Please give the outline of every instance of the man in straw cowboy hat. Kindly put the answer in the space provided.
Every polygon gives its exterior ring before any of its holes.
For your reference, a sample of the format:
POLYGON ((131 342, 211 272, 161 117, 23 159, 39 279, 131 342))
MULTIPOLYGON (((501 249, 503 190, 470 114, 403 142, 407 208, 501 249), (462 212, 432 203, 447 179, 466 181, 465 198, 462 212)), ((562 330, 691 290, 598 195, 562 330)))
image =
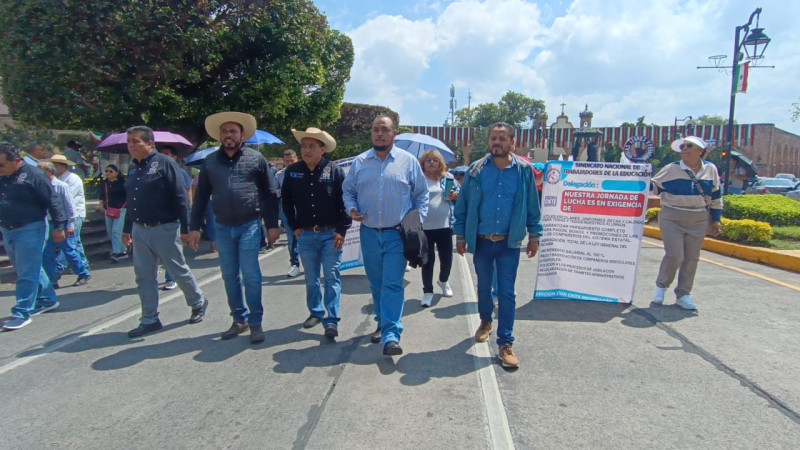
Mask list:
MULTIPOLYGON (((75 215, 75 228, 74 233, 75 249, 82 261, 84 266, 89 267, 89 262, 85 254, 84 248, 82 244, 81 235, 82 226, 86 217, 86 205, 83 180, 75 173, 68 169, 76 164, 70 160, 63 154, 54 154, 51 158, 43 161, 53 163, 56 169, 56 174, 59 179, 68 185, 70 194, 72 198, 75 215)), ((62 253, 58 255, 57 266, 58 277, 63 272, 67 265, 66 256, 62 253)), ((80 275, 74 286, 81 286, 87 284, 92 276, 84 274, 80 275)), ((54 287, 58 288, 57 280, 54 280, 54 287)))
POLYGON ((250 342, 254 344, 263 342, 264 337, 261 325, 263 316, 262 295, 262 276, 258 259, 261 236, 261 218, 267 224, 269 244, 275 242, 280 234, 278 223, 277 183, 265 158, 258 151, 243 146, 256 132, 256 120, 252 115, 239 112, 221 112, 207 117, 205 123, 206 131, 211 138, 220 142, 220 149, 206 157, 201 168, 192 211, 189 244, 194 250, 198 249, 201 235, 199 231, 209 198, 213 195, 213 209, 216 216, 217 246, 221 270, 233 322, 230 328, 220 335, 223 340, 232 339, 250 328, 250 342), (241 292, 244 284, 244 298, 241 292))
POLYGON ((158 308, 159 303, 157 274, 159 260, 174 278, 185 297, 187 305, 191 308, 190 324, 202 322, 209 304, 187 264, 182 250, 181 239, 185 244, 188 240, 188 195, 178 166, 171 158, 155 151, 154 132, 147 126, 134 126, 127 130, 127 149, 133 158, 126 183, 126 200, 127 208, 122 236, 123 246, 133 245, 134 255, 133 262, 142 310, 141 324, 127 333, 129 337, 134 338, 162 329, 158 308))
POLYGON ((341 290, 341 282, 339 268, 346 231, 351 224, 351 219, 344 206, 342 184, 345 177, 345 171, 325 156, 336 148, 336 140, 327 133, 317 128, 310 127, 304 131, 292 130, 295 138, 300 142, 302 162, 295 163, 286 168, 282 190, 282 203, 284 212, 297 241, 298 250, 305 272, 307 304, 310 315, 303 324, 303 328, 311 328, 322 321, 325 335, 329 340, 338 337, 338 330, 341 290), (325 279, 324 302, 321 289, 320 265, 325 279))
MULTIPOLYGON (((48 229, 45 219, 48 212, 54 223, 66 223, 65 212, 59 208, 50 182, 40 170, 24 162, 18 148, 7 142, 0 142, 0 230, 3 236, 5 248, 17 276, 15 292, 16 302, 12 309, 12 316, 1 325, 4 330, 15 330, 23 327, 31 322, 30 316, 34 314, 38 306, 44 308, 58 303, 56 294, 49 279, 42 268, 42 254, 48 229)), ((61 242, 66 238, 63 226, 51 230, 54 242, 61 242)))

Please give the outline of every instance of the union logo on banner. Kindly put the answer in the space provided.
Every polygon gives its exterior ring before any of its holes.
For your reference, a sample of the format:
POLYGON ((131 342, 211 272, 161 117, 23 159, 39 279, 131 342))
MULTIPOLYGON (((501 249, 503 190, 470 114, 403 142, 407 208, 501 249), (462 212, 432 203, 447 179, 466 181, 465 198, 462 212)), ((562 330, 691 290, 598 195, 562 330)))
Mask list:
POLYGON ((633 136, 627 140, 624 146, 624 155, 632 162, 637 162, 642 163, 649 162, 653 156, 655 151, 655 147, 652 140, 646 136, 633 136))

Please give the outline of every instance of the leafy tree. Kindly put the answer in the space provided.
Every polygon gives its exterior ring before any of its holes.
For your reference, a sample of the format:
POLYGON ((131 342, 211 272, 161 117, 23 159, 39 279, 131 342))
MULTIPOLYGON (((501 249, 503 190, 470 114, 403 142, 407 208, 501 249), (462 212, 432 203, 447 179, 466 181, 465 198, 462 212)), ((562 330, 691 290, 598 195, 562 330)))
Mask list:
POLYGON ((545 110, 545 103, 541 100, 530 98, 520 93, 509 91, 496 103, 485 103, 469 108, 463 108, 456 112, 456 125, 470 127, 487 127, 496 122, 506 122, 520 127, 529 125, 537 115, 542 114, 545 110))
MULTIPOLYGON (((728 120, 719 115, 702 115, 692 122, 696 125, 728 125, 728 120)), ((736 123, 736 121, 733 122, 736 123)))
POLYGON ((14 12, 0 15, 0 73, 3 95, 15 119, 40 127, 118 131, 131 125, 144 123, 154 128, 171 128, 189 132, 190 139, 202 137, 205 116, 222 110, 240 110, 254 114, 262 127, 289 138, 290 127, 325 126, 336 120, 353 59, 351 39, 328 27, 327 21, 310 0, 252 0, 248 2, 216 0, 133 0, 126 2, 99 0, 89 2, 46 0, 0 0, 0 10, 14 12))

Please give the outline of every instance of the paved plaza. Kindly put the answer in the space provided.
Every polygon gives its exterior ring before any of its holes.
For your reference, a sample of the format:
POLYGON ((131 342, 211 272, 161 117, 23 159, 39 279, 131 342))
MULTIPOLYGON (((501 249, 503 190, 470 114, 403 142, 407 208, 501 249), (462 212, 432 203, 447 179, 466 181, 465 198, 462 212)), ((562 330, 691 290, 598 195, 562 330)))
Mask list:
MULTIPOLYGON (((471 338, 478 321, 472 259, 456 255, 450 282, 457 296, 442 299, 437 291, 432 308, 421 309, 422 285, 419 269, 407 272, 402 356, 388 359, 366 335, 375 329, 367 280, 362 269, 344 272, 340 336, 334 344, 325 339, 319 326, 306 331, 301 325, 307 314, 303 276, 289 280, 285 241, 260 259, 264 275, 265 343, 253 347, 245 336, 226 342, 218 337, 231 323, 215 254, 189 254, 190 264, 212 305, 203 323, 188 325, 189 310, 180 291, 162 292, 162 331, 132 341, 125 333, 138 324, 139 302, 129 261, 119 265, 94 264, 89 286, 59 289, 61 308, 33 318, 33 322, 19 331, 0 333, 0 385, 5 413, 0 421, 0 449, 185 449, 210 448, 274 449, 449 448, 796 448, 800 438, 800 275, 703 251, 693 295, 700 311, 696 314, 676 308, 670 294, 665 306, 649 305, 654 280, 663 251, 659 240, 644 238, 633 306, 565 301, 532 301, 537 260, 522 257, 517 281, 516 352, 522 362, 519 370, 510 372, 499 366, 494 342, 475 344, 471 338)), ((13 302, 13 285, 0 285, 0 311, 7 316, 13 302)))

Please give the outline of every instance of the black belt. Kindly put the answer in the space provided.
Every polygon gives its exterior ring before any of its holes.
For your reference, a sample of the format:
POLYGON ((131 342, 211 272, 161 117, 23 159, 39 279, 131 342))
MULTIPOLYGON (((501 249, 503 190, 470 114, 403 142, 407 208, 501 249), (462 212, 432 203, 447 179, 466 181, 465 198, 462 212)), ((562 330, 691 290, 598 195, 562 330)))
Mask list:
POLYGON ((4 228, 8 230, 13 230, 24 227, 33 223, 39 222, 37 221, 33 221, 21 224, 0 225, 0 228, 4 228))
POLYGON ((367 227, 377 231, 400 230, 399 229, 399 225, 395 225, 397 226, 379 228, 367 227))
POLYGON ((499 235, 495 234, 489 235, 478 234, 478 237, 484 239, 488 240, 494 243, 504 241, 508 239, 508 235, 499 235))
POLYGON ((317 233, 330 230, 336 228, 336 226, 335 225, 331 225, 323 226, 316 225, 312 227, 302 227, 303 230, 312 232, 317 233))
POLYGON ((164 221, 144 222, 139 222, 141 221, 134 222, 137 224, 142 226, 146 228, 154 227, 162 225, 169 224, 177 222, 177 220, 172 220, 168 221, 164 221))

